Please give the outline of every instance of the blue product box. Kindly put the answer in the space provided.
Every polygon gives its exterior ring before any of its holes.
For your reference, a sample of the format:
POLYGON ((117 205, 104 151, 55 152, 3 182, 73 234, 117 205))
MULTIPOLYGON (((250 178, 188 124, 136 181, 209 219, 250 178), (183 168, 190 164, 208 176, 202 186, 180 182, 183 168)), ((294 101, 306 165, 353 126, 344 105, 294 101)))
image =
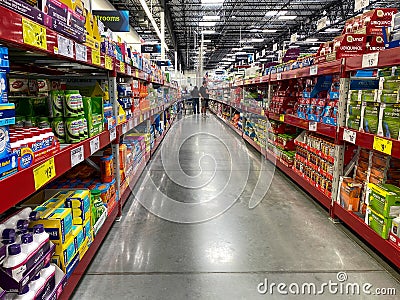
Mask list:
POLYGON ((0 179, 11 175, 17 172, 18 168, 18 157, 16 153, 12 153, 5 157, 1 158, 0 159, 0 179))
POLYGON ((333 100, 335 101, 330 101, 326 107, 325 107, 322 118, 322 123, 323 123, 336 126, 337 122, 337 110, 338 100, 333 100))
POLYGON ((9 138, 8 126, 1 126, 0 129, 0 159, 8 157, 11 153, 11 149, 10 145, 9 138))
POLYGON ((15 124, 15 104, 11 103, 0 103, 0 126, 4 126, 11 125, 15 124))
POLYGON ((0 72, 9 73, 10 69, 8 53, 8 48, 4 47, 0 47, 0 72))
POLYGON ((8 83, 6 73, 2 71, 0 71, 0 103, 8 103, 8 83))

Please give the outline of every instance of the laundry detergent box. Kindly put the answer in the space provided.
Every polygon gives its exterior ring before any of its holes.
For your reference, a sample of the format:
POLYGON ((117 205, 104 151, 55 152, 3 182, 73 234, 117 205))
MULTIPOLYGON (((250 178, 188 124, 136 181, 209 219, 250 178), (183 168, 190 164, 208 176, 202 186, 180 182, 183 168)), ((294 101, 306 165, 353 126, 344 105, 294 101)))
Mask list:
POLYGON ((40 220, 31 222, 29 227, 32 227, 36 224, 43 224, 47 233, 49 233, 50 239, 54 243, 59 243, 64 244, 71 235, 73 222, 71 209, 67 208, 58 208, 54 209, 40 206, 34 209, 40 212, 40 220))
POLYGON ((400 213, 400 188, 393 185, 387 184, 383 184, 377 185, 372 183, 368 183, 368 196, 367 203, 370 207, 372 209, 386 218, 390 218, 397 217, 400 213))

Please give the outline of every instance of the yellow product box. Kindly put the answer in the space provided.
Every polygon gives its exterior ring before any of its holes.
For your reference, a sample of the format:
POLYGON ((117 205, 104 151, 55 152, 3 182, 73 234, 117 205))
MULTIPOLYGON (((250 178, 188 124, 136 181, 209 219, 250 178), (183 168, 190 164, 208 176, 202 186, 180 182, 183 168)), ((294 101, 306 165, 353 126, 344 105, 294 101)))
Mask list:
POLYGON ((87 237, 83 242, 81 246, 78 251, 79 253, 80 260, 82 260, 83 257, 86 253, 90 245, 89 240, 87 237))
POLYGON ((79 210, 75 210, 74 208, 73 213, 73 225, 83 225, 86 220, 90 220, 91 216, 90 210, 84 213, 83 213, 79 210))
POLYGON ((83 225, 84 236, 89 239, 89 244, 91 244, 93 240, 93 231, 92 229, 91 220, 89 219, 85 221, 83 225))
POLYGON ((70 276, 78 264, 80 260, 80 257, 78 252, 76 252, 72 259, 69 263, 65 264, 63 259, 58 255, 53 255, 52 258, 52 262, 56 264, 67 276, 67 278, 70 276))
POLYGON ((40 207, 35 208, 35 211, 39 211, 40 215, 40 220, 30 222, 30 228, 37 224, 44 224, 45 230, 49 235, 51 241, 56 242, 63 244, 65 243, 71 233, 73 224, 72 215, 71 209, 67 208, 59 208, 55 209, 43 207, 39 206, 40 207))
POLYGON ((37 206, 45 206, 50 207, 52 203, 53 204, 55 208, 62 207, 63 204, 64 206, 64 202, 68 195, 69 195, 74 192, 64 190, 56 189, 47 189, 39 192, 35 194, 30 197, 19 206, 24 207, 29 207, 33 208, 37 206), (45 203, 49 200, 48 204, 45 203))
POLYGON ((76 249, 79 249, 85 239, 85 235, 84 233, 83 226, 81 225, 73 225, 72 232, 72 234, 75 240, 75 243, 76 249))
POLYGON ((55 255, 58 255, 62 265, 66 265, 71 261, 75 254, 78 248, 76 246, 75 237, 71 234, 68 239, 64 243, 54 242, 56 246, 55 251, 55 255))

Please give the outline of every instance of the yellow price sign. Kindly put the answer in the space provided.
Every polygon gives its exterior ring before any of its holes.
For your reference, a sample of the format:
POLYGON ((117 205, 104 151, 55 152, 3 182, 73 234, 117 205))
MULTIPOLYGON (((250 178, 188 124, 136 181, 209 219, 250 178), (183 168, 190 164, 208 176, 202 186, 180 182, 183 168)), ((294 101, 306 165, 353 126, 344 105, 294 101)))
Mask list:
POLYGON ((142 114, 141 113, 139 120, 140 123, 143 122, 144 119, 142 114))
POLYGON ((121 73, 125 73, 126 72, 125 69, 125 63, 124 62, 120 62, 120 71, 121 73))
POLYGON ((112 57, 111 57, 107 55, 105 55, 105 68, 108 70, 113 70, 113 61, 112 57))
POLYGON ((139 76, 139 72, 136 68, 135 73, 135 77, 138 78, 139 76))
POLYGON ((285 115, 283 114, 282 113, 279 117, 279 121, 284 122, 285 118, 285 115))
POLYGON ((56 176, 56 174, 54 158, 54 156, 37 167, 33 169, 35 188, 37 190, 40 188, 56 176))
POLYGON ((92 50, 92 64, 99 65, 101 64, 100 51, 101 50, 93 49, 92 50))
POLYGON ((374 136, 373 149, 379 151, 388 155, 391 155, 392 149, 392 141, 387 139, 382 138, 377 136, 374 136))
POLYGON ((40 25, 39 24, 28 19, 22 18, 22 22, 23 40, 25 44, 42 49, 47 50, 47 34, 46 29, 44 26, 40 25))

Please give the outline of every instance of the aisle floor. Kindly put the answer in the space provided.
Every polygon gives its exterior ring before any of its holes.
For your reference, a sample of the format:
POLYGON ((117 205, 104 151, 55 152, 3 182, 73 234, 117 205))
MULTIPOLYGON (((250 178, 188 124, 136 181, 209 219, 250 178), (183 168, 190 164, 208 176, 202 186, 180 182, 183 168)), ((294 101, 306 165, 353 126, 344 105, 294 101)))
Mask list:
POLYGON ((135 188, 136 199, 132 196, 125 206, 121 222, 115 223, 75 293, 73 299, 273 299, 284 297, 275 287, 280 283, 286 283, 286 288, 281 285, 282 292, 296 293, 296 286, 305 293, 293 297, 304 299, 399 299, 395 296, 368 296, 361 290, 364 284, 371 283, 370 291, 375 292, 377 288, 395 288, 398 296, 400 292, 400 282, 388 273, 375 259, 352 239, 337 225, 330 221, 326 212, 297 186, 271 164, 262 160, 259 154, 246 144, 229 128, 213 116, 206 119, 196 116, 187 116, 174 125, 135 188), (354 283, 361 287, 360 295, 351 295, 352 288, 329 292, 329 281, 340 285, 341 279, 343 284, 354 283), (325 291, 319 295, 308 295, 308 286, 316 285, 316 292, 325 291), (275 288, 266 290, 265 286, 274 284, 275 288), (261 185, 255 185, 261 175, 261 185), (256 188, 255 198, 251 195, 256 188))

